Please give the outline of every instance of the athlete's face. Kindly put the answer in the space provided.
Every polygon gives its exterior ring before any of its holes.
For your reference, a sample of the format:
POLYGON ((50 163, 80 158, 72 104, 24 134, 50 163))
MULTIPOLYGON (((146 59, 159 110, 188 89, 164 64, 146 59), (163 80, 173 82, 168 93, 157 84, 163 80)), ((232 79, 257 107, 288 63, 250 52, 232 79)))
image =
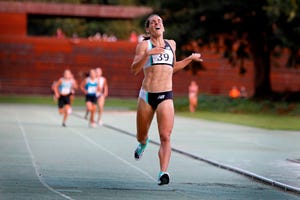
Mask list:
POLYGON ((102 76, 102 70, 99 68, 97 68, 96 71, 97 76, 100 77, 102 76))
POLYGON ((72 77, 72 75, 70 71, 68 70, 67 69, 64 73, 64 78, 67 79, 71 79, 72 77))
POLYGON ((155 35, 159 36, 162 35, 165 29, 164 28, 163 22, 161 18, 159 16, 155 15, 153 16, 149 19, 149 27, 147 29, 147 33, 148 31, 151 35, 155 35))
POLYGON ((90 70, 90 78, 94 79, 95 77, 96 79, 96 74, 95 70, 90 70))

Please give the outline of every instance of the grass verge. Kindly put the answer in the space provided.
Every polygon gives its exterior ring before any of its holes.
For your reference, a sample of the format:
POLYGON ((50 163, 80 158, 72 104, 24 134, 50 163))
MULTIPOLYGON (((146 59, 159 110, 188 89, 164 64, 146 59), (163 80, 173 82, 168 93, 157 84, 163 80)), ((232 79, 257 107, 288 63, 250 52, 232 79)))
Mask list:
POLYGON ((262 114, 261 113, 255 114, 228 113, 224 113, 218 112, 218 113, 206 111, 199 111, 194 113, 184 112, 178 112, 178 115, 186 117, 216 121, 235 124, 254 127, 267 129, 274 130, 287 130, 300 131, 300 117, 295 116, 262 114))
MULTIPOLYGON (((58 104, 53 100, 52 96, 43 96, 33 95, 29 96, 11 95, 0 95, 0 103, 8 103, 29 104, 50 105, 56 106, 58 104)), ((136 109, 137 101, 136 99, 132 99, 112 98, 107 98, 105 106, 110 108, 113 109, 127 109, 132 110, 136 109)), ((73 103, 73 106, 85 106, 85 98, 82 96, 76 96, 73 103)))
MULTIPOLYGON (((300 130, 300 103, 274 102, 266 101, 254 101, 246 99, 241 99, 234 101, 226 97, 200 95, 197 110, 195 113, 188 113, 188 102, 187 98, 175 98, 174 103, 177 115, 195 118, 236 124, 274 130, 300 130)), ((53 101, 52 96, 26 96, 0 95, 0 103, 38 104, 56 106, 56 103, 53 101)), ((107 109, 130 110, 136 110, 137 100, 135 99, 107 98, 106 105, 105 105, 107 109)), ((76 96, 73 106, 85 106, 84 97, 76 96)))

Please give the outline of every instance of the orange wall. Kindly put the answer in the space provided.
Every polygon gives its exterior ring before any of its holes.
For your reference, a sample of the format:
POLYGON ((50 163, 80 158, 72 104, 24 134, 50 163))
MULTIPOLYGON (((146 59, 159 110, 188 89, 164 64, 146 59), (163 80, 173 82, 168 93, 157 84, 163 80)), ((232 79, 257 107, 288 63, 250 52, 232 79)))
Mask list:
MULTIPOLYGON (((70 68, 73 72, 77 80, 80 81, 84 73, 88 72, 90 68, 102 67, 105 75, 109 82, 110 96, 135 97, 137 96, 141 83, 143 77, 142 73, 138 76, 133 76, 130 72, 130 67, 134 54, 136 44, 125 41, 113 42, 92 42, 82 38, 79 44, 74 44, 71 40, 67 39, 25 37, 18 37, 0 36, 0 93, 28 94, 49 94, 52 81, 58 79, 66 68, 70 68)), ((175 74, 173 87, 176 96, 186 95, 188 86, 191 80, 196 80, 202 93, 227 95, 230 88, 234 85, 239 87, 243 85, 247 88, 249 95, 253 94, 253 71, 252 62, 248 61, 246 63, 247 73, 242 76, 238 74, 239 69, 231 67, 221 54, 215 54, 213 50, 203 49, 204 66, 206 70, 200 71, 196 76, 192 75, 190 71, 181 71, 175 74)), ((272 68, 271 78, 273 89, 277 91, 284 91, 288 89, 292 91, 300 91, 300 69, 288 70, 283 67, 272 68)))
POLYGON ((108 43, 110 42, 91 42, 87 40, 81 41, 78 45, 72 43, 69 39, 44 38, 22 37, 0 37, 0 78, 1 84, 0 93, 29 93, 48 94, 53 80, 57 80, 62 74, 64 69, 68 68, 72 70, 76 79, 80 82, 84 73, 88 72, 90 68, 102 67, 104 72, 108 79, 110 86, 110 94, 114 96, 133 96, 137 93, 138 87, 138 83, 142 77, 136 77, 130 74, 130 65, 134 51, 134 44, 126 42, 108 43))
POLYGON ((0 35, 21 35, 25 36, 26 35, 27 25, 27 19, 26 14, 21 13, 0 13, 0 35))
MULTIPOLYGON (((91 42, 82 38, 79 44, 74 44, 68 39, 45 38, 23 37, 0 37, 0 55, 1 63, 0 72, 1 84, 0 93, 29 93, 48 94, 52 81, 58 79, 62 74, 64 69, 69 68, 72 70, 77 80, 80 81, 84 73, 89 71, 89 68, 102 67, 105 75, 109 82, 110 94, 114 96, 128 96, 133 97, 137 95, 140 87, 143 75, 133 76, 130 72, 130 67, 134 54, 136 44, 124 41, 116 42, 91 42)), ((174 86, 175 95, 186 95, 188 85, 192 79, 197 81, 200 87, 200 91, 205 93, 222 94, 226 94, 232 85, 245 85, 251 94, 252 90, 252 69, 248 62, 248 74, 242 77, 238 75, 238 68, 232 68, 230 65, 226 64, 226 60, 220 59, 220 55, 216 55, 207 50, 202 53, 204 54, 206 71, 200 71, 197 76, 192 75, 189 71, 183 71, 179 72, 174 75, 174 86)))

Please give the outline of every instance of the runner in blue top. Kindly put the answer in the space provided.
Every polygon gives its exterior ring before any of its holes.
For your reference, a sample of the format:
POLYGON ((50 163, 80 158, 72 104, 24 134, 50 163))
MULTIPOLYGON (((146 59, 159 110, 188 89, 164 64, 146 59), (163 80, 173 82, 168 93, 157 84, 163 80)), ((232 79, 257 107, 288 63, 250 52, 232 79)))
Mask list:
POLYGON ((98 79, 97 79, 95 70, 93 68, 91 71, 90 69, 89 77, 88 77, 82 82, 80 87, 83 92, 86 96, 86 108, 90 114, 89 125, 94 128, 95 126, 96 128, 96 124, 94 120, 94 116, 96 111, 97 105, 97 94, 100 90, 98 79))

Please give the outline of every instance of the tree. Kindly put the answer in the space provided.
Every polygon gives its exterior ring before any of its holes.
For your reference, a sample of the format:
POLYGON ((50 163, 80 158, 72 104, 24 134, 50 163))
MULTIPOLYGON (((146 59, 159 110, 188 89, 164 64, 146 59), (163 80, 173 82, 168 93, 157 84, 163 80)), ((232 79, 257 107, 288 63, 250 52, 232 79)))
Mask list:
MULTIPOLYGON (((51 36, 55 35, 57 28, 61 28, 68 37, 72 37, 73 33, 81 37, 88 37, 94 35, 98 32, 103 34, 114 35, 119 39, 128 39, 131 32, 134 30, 138 32, 142 32, 138 25, 140 23, 139 19, 101 19, 93 18, 71 17, 66 17, 60 16, 60 17, 32 15, 28 17, 28 34, 38 36, 51 36)), ((138 0, 35 0, 32 2, 57 3, 86 4, 96 4, 125 5, 135 5, 138 0)))
POLYGON ((200 37, 202 43, 209 43, 216 39, 218 35, 225 36, 225 43, 227 50, 224 55, 234 64, 240 59, 241 74, 245 72, 243 68, 243 60, 250 56, 252 57, 254 64, 254 86, 255 92, 254 97, 260 98, 272 95, 270 80, 270 60, 273 50, 279 45, 292 48, 291 63, 295 60, 299 49, 300 23, 298 8, 300 4, 300 0, 246 0, 242 1, 230 0, 193 0, 189 1, 173 0, 166 0, 162 2, 160 11, 168 26, 167 34, 179 41, 177 46, 181 46, 192 41, 197 41, 200 37), (235 50, 235 57, 231 56, 235 50), (237 48, 233 46, 237 44, 237 48), (249 48, 249 52, 245 51, 249 48))

